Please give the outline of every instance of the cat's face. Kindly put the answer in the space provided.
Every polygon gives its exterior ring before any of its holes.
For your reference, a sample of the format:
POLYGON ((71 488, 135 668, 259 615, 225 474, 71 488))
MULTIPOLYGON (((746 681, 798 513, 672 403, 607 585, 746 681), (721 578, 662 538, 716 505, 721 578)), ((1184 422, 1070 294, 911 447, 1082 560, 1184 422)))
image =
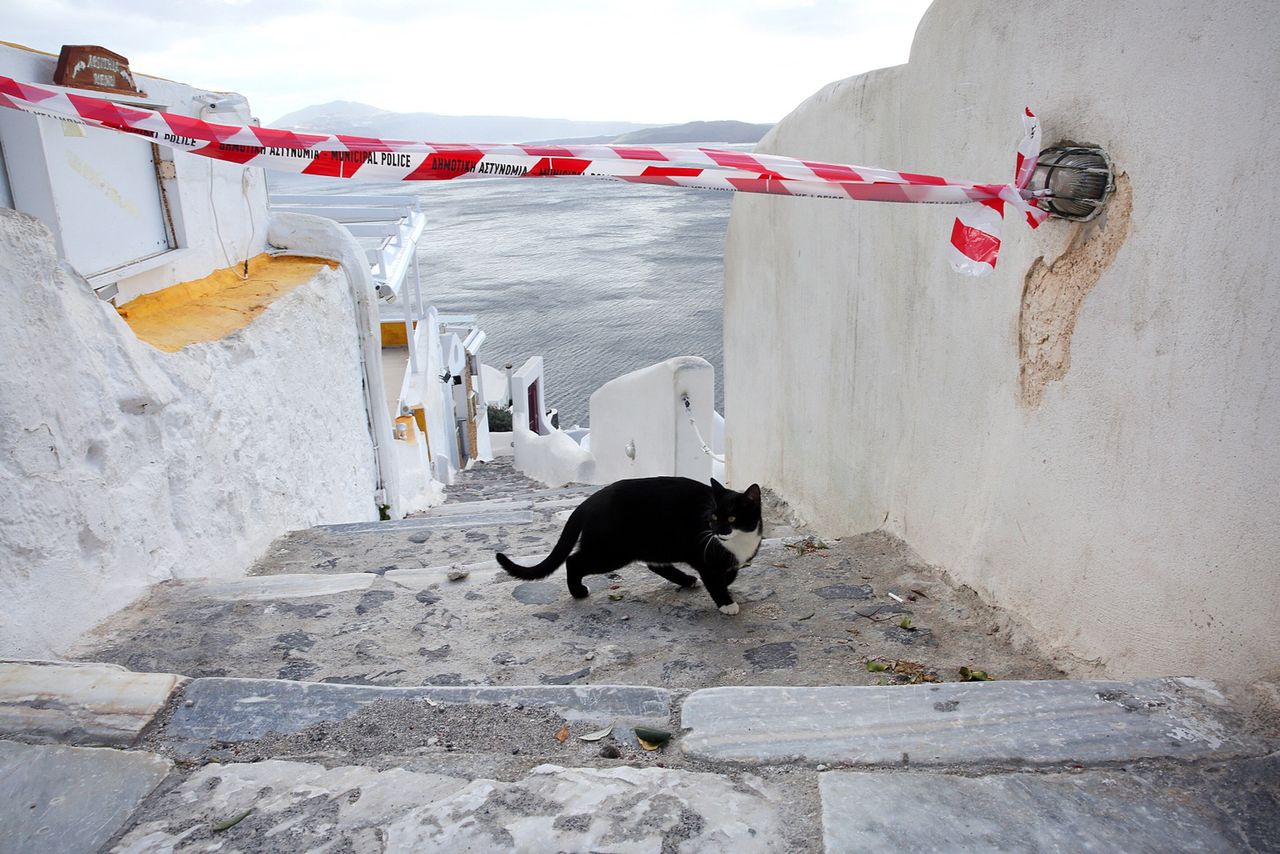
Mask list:
POLYGON ((730 491, 713 478, 711 484, 716 503, 711 519, 712 530, 717 536, 726 537, 737 531, 753 532, 759 529, 761 518, 761 500, 760 487, 754 483, 743 492, 730 491))

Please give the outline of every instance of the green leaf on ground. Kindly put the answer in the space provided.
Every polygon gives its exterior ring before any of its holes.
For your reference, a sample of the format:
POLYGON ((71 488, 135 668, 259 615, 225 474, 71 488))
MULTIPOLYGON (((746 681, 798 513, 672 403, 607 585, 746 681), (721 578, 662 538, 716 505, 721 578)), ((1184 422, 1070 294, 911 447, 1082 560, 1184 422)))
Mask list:
POLYGON ((970 681, 974 682, 987 681, 994 681, 992 677, 986 672, 982 670, 971 669, 963 666, 959 668, 959 673, 962 681, 970 681))
POLYGON ((613 730, 613 724, 610 725, 604 729, 596 731, 579 736, 579 740, 586 742, 593 742, 601 740, 609 736, 613 730))
POLYGON ((212 832, 218 832, 226 831, 239 823, 253 811, 252 806, 242 812, 230 818, 217 823, 212 826, 212 832))
POLYGON ((883 672, 888 669, 888 665, 882 662, 876 661, 866 661, 866 669, 870 672, 883 672))
POLYGON ((662 730, 641 726, 633 728, 638 742, 647 751, 653 751, 658 749, 667 743, 672 738, 672 733, 662 730))

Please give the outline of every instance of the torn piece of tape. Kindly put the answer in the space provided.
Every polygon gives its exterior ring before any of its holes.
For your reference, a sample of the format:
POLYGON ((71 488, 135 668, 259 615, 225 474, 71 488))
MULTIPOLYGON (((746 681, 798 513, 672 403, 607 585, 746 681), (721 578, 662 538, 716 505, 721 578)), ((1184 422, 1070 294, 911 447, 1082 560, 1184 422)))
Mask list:
POLYGON ((1025 190, 1039 150, 1039 124, 1028 109, 1024 117, 1025 137, 1019 147, 1014 183, 988 184, 957 182, 931 175, 709 148, 597 145, 580 146, 431 143, 220 124, 170 112, 159 112, 0 77, 0 106, 73 123, 138 135, 154 143, 225 162, 292 173, 351 180, 386 181, 447 180, 490 177, 584 177, 673 187, 846 200, 965 205, 950 236, 953 265, 959 271, 980 276, 993 270, 1000 245, 1000 225, 1006 204, 1022 212, 1033 228, 1048 215, 1036 207, 1033 194, 1025 190))

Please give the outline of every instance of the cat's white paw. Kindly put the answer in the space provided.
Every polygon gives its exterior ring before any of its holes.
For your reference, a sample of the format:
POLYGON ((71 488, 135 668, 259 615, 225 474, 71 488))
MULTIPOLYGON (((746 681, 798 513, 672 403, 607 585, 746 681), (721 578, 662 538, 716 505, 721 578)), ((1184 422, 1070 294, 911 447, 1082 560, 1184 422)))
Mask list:
POLYGON ((723 606, 718 607, 720 612, 727 615, 737 615, 740 610, 739 606, 736 602, 723 606))

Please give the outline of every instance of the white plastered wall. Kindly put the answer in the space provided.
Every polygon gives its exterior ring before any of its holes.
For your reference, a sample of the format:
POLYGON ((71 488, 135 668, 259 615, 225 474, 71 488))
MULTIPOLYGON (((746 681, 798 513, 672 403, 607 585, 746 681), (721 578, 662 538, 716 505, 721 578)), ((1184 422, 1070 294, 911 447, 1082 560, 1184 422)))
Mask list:
POLYGON ((918 28, 909 64, 833 83, 802 104, 759 145, 762 151, 985 181, 1009 180, 1024 104, 1041 116, 1047 144, 1066 138, 1105 146, 1124 178, 1107 220, 1092 230, 1055 220, 1033 233, 1011 218, 996 275, 975 281, 951 273, 944 252, 953 214, 945 208, 737 197, 726 241, 725 317, 727 450, 733 480, 771 485, 828 535, 884 528, 904 538, 924 558, 1018 615, 1043 642, 1110 674, 1192 673, 1241 678, 1275 675, 1280 663, 1280 280, 1274 209, 1280 190, 1280 163, 1272 154, 1280 122, 1280 21, 1271 2, 1140 4, 1136 3, 936 2, 918 28), (1071 343, 1066 374, 1021 385, 1030 310, 1071 343), (1024 309, 1023 296, 1045 282, 1041 259, 1051 265, 1046 302, 1024 309), (1084 295, 1071 327, 1072 288, 1084 295))
POLYGON ((0 623, 0 656, 47 657, 63 654, 77 635, 163 579, 242 574, 276 535, 318 523, 376 519, 374 459, 366 417, 351 287, 340 270, 326 270, 271 305, 250 326, 219 341, 188 346, 177 353, 162 353, 137 340, 118 314, 58 260, 49 230, 27 215, 0 209, 0 459, 0 597, 6 613, 0 623))
POLYGON ((666 476, 683 476, 708 484, 712 474, 712 458, 703 451, 697 431, 710 438, 713 434, 714 367, 702 357, 685 356, 675 358, 617 377, 597 389, 590 397, 591 452, 596 462, 594 474, 595 482, 608 483, 627 478, 666 476), (693 418, 699 426, 696 432, 683 403, 686 394, 690 400, 693 418))

